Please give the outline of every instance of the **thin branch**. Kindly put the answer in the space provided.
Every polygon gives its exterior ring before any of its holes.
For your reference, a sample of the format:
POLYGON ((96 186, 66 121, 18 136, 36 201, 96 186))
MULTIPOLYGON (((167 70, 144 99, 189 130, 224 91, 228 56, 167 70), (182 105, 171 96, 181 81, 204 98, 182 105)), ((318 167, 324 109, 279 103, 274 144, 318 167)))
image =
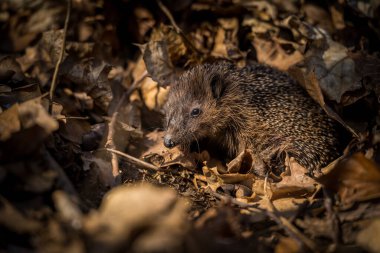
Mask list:
POLYGON ((207 191, 217 198, 223 201, 232 203, 233 204, 241 208, 252 208, 258 211, 262 212, 264 210, 262 210, 257 207, 259 205, 256 203, 250 203, 252 204, 242 202, 237 200, 234 198, 230 196, 218 193, 213 191, 209 188, 209 191, 207 191))
MULTIPOLYGON (((116 147, 113 138, 115 135, 115 126, 118 113, 117 111, 115 112, 114 112, 110 122, 109 121, 108 128, 108 132, 107 141, 105 145, 106 149, 107 148, 115 149, 116 147)), ((112 174, 115 180, 116 185, 117 184, 121 182, 116 182, 117 179, 119 175, 119 169, 117 156, 113 153, 112 154, 111 160, 112 168, 112 174)))
POLYGON ((83 120, 87 120, 90 118, 86 116, 87 117, 73 116, 55 116, 54 118, 57 120, 65 120, 70 119, 83 120))
MULTIPOLYGON (((148 74, 146 70, 138 80, 134 81, 132 85, 123 94, 115 108, 110 121, 108 125, 108 131, 107 140, 105 146, 105 147, 110 149, 111 150, 115 150, 116 146, 114 140, 115 132, 115 128, 119 111, 119 110, 127 97, 128 98, 131 94, 142 81, 146 78, 148 74)), ((111 154, 112 174, 115 180, 115 184, 120 184, 119 172, 118 159, 117 155, 113 152, 111 154)))
POLYGON ((66 37, 68 26, 69 20, 70 18, 72 1, 71 0, 67 0, 67 9, 63 33, 63 40, 61 49, 59 57, 54 70, 49 96, 50 102, 49 106, 49 110, 50 114, 52 110, 52 105, 57 82, 57 78, 59 70, 63 57, 66 45, 66 37))
POLYGON ((157 171, 161 169, 160 168, 152 164, 146 162, 134 157, 120 151, 114 149, 106 148, 104 149, 110 152, 121 156, 127 159, 132 163, 146 169, 157 171))
POLYGON ((183 41, 196 53, 201 57, 203 56, 203 53, 198 50, 186 36, 176 23, 172 15, 169 10, 161 1, 162 0, 157 0, 158 6, 167 17, 174 28, 175 32, 182 37, 183 41))

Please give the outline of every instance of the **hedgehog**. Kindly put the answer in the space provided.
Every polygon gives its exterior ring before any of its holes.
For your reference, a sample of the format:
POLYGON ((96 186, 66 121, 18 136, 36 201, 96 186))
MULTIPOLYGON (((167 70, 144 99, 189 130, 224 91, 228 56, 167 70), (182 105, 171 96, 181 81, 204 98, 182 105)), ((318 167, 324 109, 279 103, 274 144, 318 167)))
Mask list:
POLYGON ((165 129, 164 144, 168 149, 177 146, 184 151, 189 151, 192 143, 204 140, 221 149, 231 159, 248 148, 258 161, 256 171, 267 171, 274 166, 284 165, 284 156, 294 157, 296 161, 311 172, 316 172, 341 155, 340 148, 339 127, 307 93, 300 85, 287 74, 271 67, 259 64, 255 64, 240 68, 228 61, 217 61, 196 66, 184 72, 171 86, 164 109, 165 113, 165 129))

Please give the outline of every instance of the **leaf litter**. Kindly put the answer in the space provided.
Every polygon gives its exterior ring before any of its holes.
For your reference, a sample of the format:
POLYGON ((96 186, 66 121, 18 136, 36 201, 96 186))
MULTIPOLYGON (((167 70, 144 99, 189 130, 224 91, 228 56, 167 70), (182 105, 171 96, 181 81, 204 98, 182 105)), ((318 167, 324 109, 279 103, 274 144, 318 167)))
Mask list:
POLYGON ((379 103, 380 58, 379 2, 375 1, 336 1, 321 3, 314 1, 180 1, 93 1, 87 0, 73 1, 67 34, 62 30, 67 10, 66 2, 32 1, 4 1, 0 3, 0 20, 3 39, 0 45, 0 250, 6 252, 303 252, 380 252, 378 239, 380 208, 379 199, 380 181, 379 154, 380 132, 379 103), (312 175, 289 155, 284 156, 285 170, 279 171, 274 167, 270 173, 260 172, 261 162, 250 150, 246 150, 230 161, 218 155, 216 147, 204 147, 198 144, 193 153, 183 153, 178 149, 167 150, 163 145, 163 107, 170 86, 179 74, 192 65, 225 57, 240 66, 257 62, 267 64, 288 72, 299 82, 327 113, 351 133, 343 155, 320 172, 312 175), (57 74, 58 85, 52 102, 46 98, 62 51, 63 55, 57 74))

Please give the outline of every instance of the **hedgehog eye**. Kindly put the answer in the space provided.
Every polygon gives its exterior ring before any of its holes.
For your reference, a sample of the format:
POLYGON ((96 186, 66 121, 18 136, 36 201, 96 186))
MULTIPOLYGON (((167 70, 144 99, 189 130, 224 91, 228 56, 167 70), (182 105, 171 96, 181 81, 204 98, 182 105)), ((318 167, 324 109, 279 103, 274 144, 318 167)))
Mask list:
POLYGON ((196 117, 200 115, 201 111, 199 108, 194 108, 191 112, 191 114, 190 112, 191 117, 196 117))

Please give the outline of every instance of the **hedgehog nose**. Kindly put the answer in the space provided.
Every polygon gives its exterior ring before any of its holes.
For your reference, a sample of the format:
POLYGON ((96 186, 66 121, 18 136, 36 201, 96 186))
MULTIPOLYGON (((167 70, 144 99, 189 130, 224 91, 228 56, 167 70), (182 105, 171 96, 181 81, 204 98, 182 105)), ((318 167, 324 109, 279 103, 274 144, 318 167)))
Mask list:
POLYGON ((168 148, 174 148, 172 147, 176 146, 175 142, 172 140, 170 136, 165 136, 164 139, 164 146, 168 148))

